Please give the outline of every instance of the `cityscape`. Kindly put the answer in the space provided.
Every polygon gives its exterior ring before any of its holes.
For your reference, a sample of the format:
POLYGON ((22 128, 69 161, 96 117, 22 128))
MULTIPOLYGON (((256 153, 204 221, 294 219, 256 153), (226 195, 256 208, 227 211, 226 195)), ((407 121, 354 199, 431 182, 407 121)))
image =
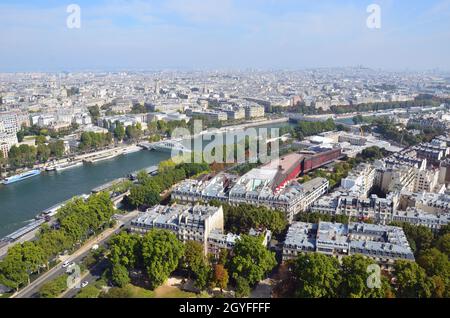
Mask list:
MULTIPOLYGON (((440 65, 412 62, 397 69, 381 61, 347 64, 338 59, 322 64, 280 66, 275 63, 260 66, 261 56, 245 67, 235 64, 211 66, 209 59, 199 68, 195 58, 178 68, 157 61, 164 58, 163 48, 153 64, 143 63, 139 68, 140 54, 132 65, 108 62, 115 54, 105 53, 106 68, 96 63, 98 55, 85 65, 80 57, 61 66, 57 63, 23 64, 23 54, 13 62, 14 46, 0 53, 0 117, 0 298, 147 298, 196 299, 201 301, 251 299, 253 303, 299 298, 450 298, 450 67, 448 56, 440 60, 442 51, 450 54, 449 42, 433 49, 440 52, 433 61, 440 65)), ((96 6, 82 3, 63 6, 69 30, 91 26, 96 6)), ((239 17, 230 15, 231 23, 206 5, 199 12, 211 14, 206 23, 200 15, 189 25, 194 29, 204 24, 239 23, 239 17)), ((363 7, 368 29, 390 28, 390 23, 377 25, 377 11, 384 3, 363 7)), ((122 9, 163 8, 165 4, 140 2, 104 1, 122 9)), ((178 312, 214 310, 184 302, 178 312)), ((432 1, 436 7, 448 16, 450 7, 446 1, 432 1)), ((219 1, 217 10, 233 10, 232 1, 219 1)), ((16 7, 6 3, 0 6, 13 17, 16 7)), ((242 312, 268 312, 262 304, 242 312)), ((139 14, 143 24, 158 18, 139 14)), ((43 0, 43 12, 57 10, 43 0)), ((267 10, 255 4, 255 12, 267 10)), ((185 54, 193 54, 189 45, 185 54)))

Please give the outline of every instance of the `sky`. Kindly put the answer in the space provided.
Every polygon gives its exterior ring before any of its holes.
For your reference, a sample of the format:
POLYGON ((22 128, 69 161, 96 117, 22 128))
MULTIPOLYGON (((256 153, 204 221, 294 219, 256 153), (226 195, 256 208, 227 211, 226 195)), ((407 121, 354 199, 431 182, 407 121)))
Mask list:
POLYGON ((450 0, 146 0, 35 0, 31 1, 15 0, 0 0, 0 72, 47 71, 111 70, 216 69, 298 69, 322 67, 340 67, 362 65, 367 67, 391 70, 428 70, 433 69, 450 70, 450 0), (371 4, 377 4, 381 10, 381 29, 367 28, 367 7, 371 4), (81 10, 81 28, 67 28, 67 7, 71 4, 77 4, 81 10))

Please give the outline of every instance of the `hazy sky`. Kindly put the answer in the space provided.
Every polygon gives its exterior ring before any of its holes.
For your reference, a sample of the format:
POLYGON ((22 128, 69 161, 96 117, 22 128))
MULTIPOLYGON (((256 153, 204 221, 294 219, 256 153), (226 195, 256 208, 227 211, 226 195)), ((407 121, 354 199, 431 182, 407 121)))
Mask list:
POLYGON ((286 68, 295 69, 314 67, 362 65, 372 67, 390 69, 428 69, 437 68, 450 70, 450 0, 216 0, 74 0, 68 1, 58 0, 0 0, 0 71, 49 71, 90 69, 105 70, 128 69, 164 69, 168 68, 197 69, 251 68, 276 69, 286 68), (366 26, 367 6, 373 2, 381 6, 381 29, 370 29, 366 26), (69 29, 65 23, 69 15, 66 11, 67 6, 74 3, 81 7, 81 29, 69 29))

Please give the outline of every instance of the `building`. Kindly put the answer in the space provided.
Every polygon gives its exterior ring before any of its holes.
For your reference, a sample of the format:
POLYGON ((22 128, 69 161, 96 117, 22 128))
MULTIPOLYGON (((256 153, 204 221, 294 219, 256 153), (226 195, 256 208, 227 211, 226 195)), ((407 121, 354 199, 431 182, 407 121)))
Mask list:
POLYGON ((444 159, 450 154, 450 148, 446 146, 433 144, 434 143, 423 143, 412 148, 411 150, 415 152, 417 157, 421 159, 425 159, 432 164, 439 165, 440 161, 444 159))
POLYGON ((209 121, 211 122, 218 121, 224 121, 228 120, 227 113, 222 111, 202 110, 196 110, 188 109, 186 112, 187 115, 191 117, 199 117, 204 118, 209 121))
POLYGON ((226 113, 229 120, 234 120, 232 121, 238 120, 245 119, 246 115, 245 109, 241 108, 235 108, 231 109, 224 109, 222 110, 226 113))
POLYGON ((8 154, 11 147, 17 144, 18 144, 17 134, 15 133, 9 133, 5 131, 2 132, 0 128, 0 151, 3 155, 4 158, 8 158, 8 154))
POLYGON ((257 105, 254 105, 250 106, 245 106, 245 117, 248 121, 250 119, 261 118, 265 116, 265 111, 264 106, 257 105))
POLYGON ((409 208, 405 211, 396 211, 393 217, 393 221, 398 222, 405 222, 419 226, 424 226, 429 228, 434 231, 438 231, 441 227, 447 225, 450 221, 450 213, 439 214, 439 215, 428 213, 416 208, 409 208))
POLYGON ((383 267, 387 269, 391 268, 395 261, 399 259, 414 260, 414 256, 407 239, 402 229, 398 227, 377 225, 361 223, 349 223, 348 225, 339 223, 321 222, 315 224, 299 222, 294 222, 289 229, 283 247, 283 260, 285 261, 296 258, 301 253, 305 253, 316 252, 338 258, 356 254, 360 254, 373 259, 383 267))
POLYGON ((131 230, 137 233, 144 234, 153 229, 163 229, 171 231, 177 235, 178 239, 184 242, 189 241, 196 241, 202 243, 206 254, 208 250, 208 239, 212 231, 216 233, 223 233, 224 220, 222 207, 217 207, 197 205, 180 205, 176 204, 171 206, 165 206, 159 205, 149 209, 131 222, 131 230))
POLYGON ((367 142, 367 139, 363 137, 355 135, 347 134, 341 134, 343 135, 339 135, 338 140, 340 142, 347 142, 351 144, 352 145, 360 146, 364 146, 367 142))
POLYGON ((376 175, 376 170, 375 166, 366 163, 362 163, 350 172, 347 177, 341 180, 341 187, 344 189, 361 194, 367 196, 373 187, 374 187, 376 175))
POLYGON ((414 186, 414 192, 435 192, 435 190, 440 191, 439 186, 439 170, 417 170, 416 173, 416 178, 414 186))
POLYGON ((25 114, 19 111, 9 111, 7 112, 0 112, 0 121, 2 128, 3 131, 10 134, 15 134, 21 130, 22 125, 29 126, 30 121, 29 120, 28 115, 25 114))

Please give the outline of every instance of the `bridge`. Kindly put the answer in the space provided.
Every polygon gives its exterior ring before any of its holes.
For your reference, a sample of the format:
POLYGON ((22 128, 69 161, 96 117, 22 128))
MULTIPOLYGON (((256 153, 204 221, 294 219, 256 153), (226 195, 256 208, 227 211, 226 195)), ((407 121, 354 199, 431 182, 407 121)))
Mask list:
POLYGON ((179 152, 188 153, 192 152, 190 148, 186 147, 181 141, 184 139, 172 139, 170 140, 152 143, 144 142, 137 145, 145 149, 150 150, 165 152, 170 152, 175 151, 179 152))

